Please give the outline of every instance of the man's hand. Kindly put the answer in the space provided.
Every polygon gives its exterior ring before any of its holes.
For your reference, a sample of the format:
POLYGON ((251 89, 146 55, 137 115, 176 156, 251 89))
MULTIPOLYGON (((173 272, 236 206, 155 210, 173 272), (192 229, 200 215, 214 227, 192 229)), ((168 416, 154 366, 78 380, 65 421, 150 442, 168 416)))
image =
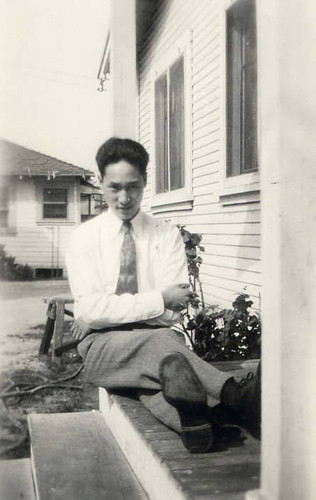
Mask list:
POLYGON ((189 283, 182 283, 180 284, 173 285, 169 287, 162 291, 163 301, 164 299, 165 308, 171 310, 175 311, 179 311, 186 308, 190 302, 194 300, 197 296, 197 294, 191 291, 189 283))
POLYGON ((70 330, 72 335, 76 340, 80 341, 82 340, 91 332, 91 328, 85 323, 81 317, 78 317, 73 323, 70 330))

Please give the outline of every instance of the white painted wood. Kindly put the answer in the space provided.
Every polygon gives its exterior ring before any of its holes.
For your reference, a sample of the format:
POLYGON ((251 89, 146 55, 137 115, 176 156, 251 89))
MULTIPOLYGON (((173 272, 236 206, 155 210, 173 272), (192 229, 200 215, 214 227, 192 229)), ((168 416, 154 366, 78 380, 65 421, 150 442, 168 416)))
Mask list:
POLYGON ((136 4, 135 0, 111 0, 111 86, 112 120, 113 129, 112 130, 113 135, 124 137, 136 138, 136 106, 137 84, 136 61, 136 4))
POLYGON ((186 497, 180 486, 172 476, 165 464, 161 462, 160 458, 149 448, 143 438, 128 419, 119 406, 107 392, 105 388, 99 388, 99 398, 101 414, 123 452, 129 462, 134 473, 151 500, 165 500, 169 498, 173 500, 185 500, 186 497))
POLYGON ((278 0, 259 1, 259 32, 261 68, 260 75, 262 191, 263 195, 263 253, 264 273, 263 298, 263 422, 261 499, 313 500, 316 495, 316 399, 315 327, 316 317, 316 252, 315 201, 316 179, 315 161, 316 157, 315 140, 316 121, 315 116, 316 101, 315 88, 316 64, 316 2, 306 2, 278 0))
POLYGON ((237 269, 236 266, 232 267, 219 266, 205 263, 204 268, 205 268, 201 276, 203 282, 206 283, 206 276, 210 277, 214 276, 225 279, 233 280, 240 283, 241 287, 249 284, 256 285, 261 285, 261 273, 255 270, 243 269, 237 269))

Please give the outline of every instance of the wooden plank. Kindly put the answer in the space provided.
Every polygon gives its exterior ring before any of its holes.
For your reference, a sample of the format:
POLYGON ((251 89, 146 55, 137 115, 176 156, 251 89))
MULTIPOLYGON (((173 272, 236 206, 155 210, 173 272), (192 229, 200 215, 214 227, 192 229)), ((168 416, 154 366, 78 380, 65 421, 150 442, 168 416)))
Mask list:
MULTIPOLYGON (((189 498, 183 491, 179 482, 175 480, 170 471, 160 456, 156 454, 148 444, 147 439, 147 435, 154 436, 155 429, 159 432, 168 431, 172 437, 175 433, 169 430, 148 413, 148 418, 151 420, 146 423, 141 423, 135 419, 130 419, 128 406, 122 407, 120 404, 121 398, 116 395, 110 396, 105 389, 100 388, 99 391, 101 413, 127 458, 133 469, 151 500, 160 500, 164 499, 183 500, 189 498)), ((143 406, 138 401, 139 407, 143 406)), ((134 406, 135 402, 130 403, 134 406)))
POLYGON ((31 437, 31 449, 36 489, 38 500, 53 500, 64 499, 71 500, 132 499, 139 500, 147 498, 144 492, 99 412, 84 412, 80 413, 52 414, 29 415, 29 425, 31 437))
POLYGON ((31 459, 17 459, 15 460, 4 460, 0 461, 0 496, 1 500, 16 500, 20 499, 27 500, 35 500, 35 495, 32 478, 31 463, 31 459))
POLYGON ((54 330, 53 345, 53 350, 52 357, 54 363, 58 360, 61 361, 61 357, 60 350, 63 344, 64 317, 65 303, 63 299, 56 299, 56 317, 54 330))
POLYGON ((258 463, 254 463, 250 461, 246 464, 226 464, 224 459, 222 465, 216 466, 212 466, 211 460, 207 472, 204 469, 194 468, 184 471, 174 471, 175 476, 179 479, 184 486, 190 487, 193 498, 199 498, 200 495, 207 492, 212 492, 209 498, 215 498, 217 494, 225 494, 227 499, 231 493, 233 494, 257 488, 259 483, 260 467, 258 463))
MULTIPOLYGON (((146 417, 140 402, 131 399, 129 408, 128 397, 123 399, 118 395, 108 396, 105 400, 106 390, 100 389, 101 403, 104 413, 104 417, 110 426, 124 450, 130 454, 129 461, 137 466, 137 462, 141 454, 146 465, 144 472, 145 477, 151 477, 149 494, 151 498, 159 500, 163 498, 174 498, 174 494, 183 494, 183 498, 195 500, 211 499, 240 500, 244 497, 244 492, 250 489, 258 487, 260 466, 260 443, 255 439, 245 432, 246 440, 220 445, 211 453, 192 455, 184 447, 179 436, 161 424, 148 412, 146 417), (166 469, 170 471, 169 482, 173 478, 173 483, 162 486, 160 474, 166 469), (174 488, 174 481, 178 481, 180 487, 177 492, 168 488, 174 488), (137 405, 139 409, 140 418, 137 418, 137 405)), ((250 371, 255 371, 258 360, 249 361, 219 362, 213 364, 222 371, 233 371, 238 377, 243 376, 250 371)))
POLYGON ((39 350, 39 355, 46 354, 48 353, 49 348, 53 334, 55 321, 48 317, 46 323, 44 331, 39 350))
POLYGON ((56 308, 54 303, 50 302, 48 306, 47 313, 46 312, 47 318, 44 331, 39 350, 39 355, 47 354, 49 350, 49 348, 54 331, 54 327, 56 314, 56 308))

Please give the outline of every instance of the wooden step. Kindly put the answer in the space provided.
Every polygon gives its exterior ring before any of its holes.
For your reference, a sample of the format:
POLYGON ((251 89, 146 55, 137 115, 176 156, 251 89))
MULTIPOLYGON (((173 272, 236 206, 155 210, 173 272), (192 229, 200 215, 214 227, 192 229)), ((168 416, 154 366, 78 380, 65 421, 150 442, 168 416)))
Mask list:
POLYGON ((141 500, 147 497, 99 412, 93 411, 89 412, 57 414, 34 414, 29 416, 29 425, 31 440, 31 453, 36 494, 38 500, 56 500, 60 499, 75 500, 114 500, 118 499, 141 500))
MULTIPOLYGON (((112 432, 147 494, 151 500, 204 500, 208 499, 225 500, 244 500, 246 492, 258 488, 260 480, 260 442, 245 432, 246 440, 225 444, 218 443, 217 447, 210 453, 193 455, 189 453, 183 445, 179 435, 159 423, 139 401, 121 393, 111 393, 99 387, 99 397, 101 414, 112 432)), ((233 372, 237 377, 246 375, 249 371, 255 371, 258 361, 242 362, 219 363, 215 364, 219 370, 233 372)))
POLYGON ((10 460, 4 460, 0 461, 0 500, 16 500, 20 499, 27 500, 35 500, 35 495, 32 477, 31 464, 31 459, 14 459, 10 460))

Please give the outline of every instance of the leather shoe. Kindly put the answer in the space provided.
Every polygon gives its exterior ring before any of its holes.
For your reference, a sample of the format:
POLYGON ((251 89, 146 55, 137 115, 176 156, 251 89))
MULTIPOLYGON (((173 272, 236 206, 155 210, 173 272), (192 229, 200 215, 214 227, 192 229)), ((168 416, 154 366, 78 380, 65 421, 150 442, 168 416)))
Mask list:
POLYGON ((182 440, 186 448, 192 453, 205 453, 212 449, 214 442, 213 430, 209 418, 207 403, 207 395, 205 390, 198 377, 185 357, 180 352, 176 352, 165 357, 161 362, 159 374, 162 393, 167 402, 176 408, 179 415, 182 429, 181 434, 182 440))
POLYGON ((244 423, 248 430, 254 434, 259 435, 260 431, 261 403, 261 362, 260 362, 255 376, 252 372, 251 372, 238 383, 233 377, 227 380, 224 385, 221 392, 221 402, 225 405, 236 411, 242 423, 244 423))

